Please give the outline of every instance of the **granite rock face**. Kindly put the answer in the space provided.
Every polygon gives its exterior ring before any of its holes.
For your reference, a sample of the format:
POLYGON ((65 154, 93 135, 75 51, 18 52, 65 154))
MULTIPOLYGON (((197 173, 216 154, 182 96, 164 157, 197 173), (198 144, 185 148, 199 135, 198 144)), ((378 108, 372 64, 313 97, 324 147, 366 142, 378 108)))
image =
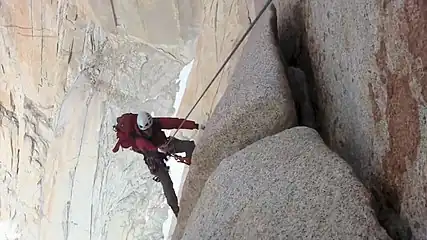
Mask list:
MULTIPOLYGON (((0 2, 0 150, 2 154, 0 161, 0 221, 10 223, 23 239, 162 239, 162 225, 167 216, 168 208, 162 194, 161 185, 153 182, 142 158, 134 153, 126 151, 113 154, 111 150, 115 143, 115 136, 112 127, 117 116, 124 112, 145 109, 157 115, 170 115, 174 112, 173 105, 178 86, 175 81, 181 69, 187 60, 195 57, 184 50, 196 39, 185 32, 196 31, 199 22, 174 15, 174 20, 166 19, 170 14, 151 14, 139 15, 139 25, 135 20, 136 11, 141 4, 166 11, 178 12, 176 5, 166 6, 166 2, 134 1, 114 1, 118 24, 110 29, 110 5, 94 1, 10 1, 0 2), (159 28, 172 34, 163 37, 169 41, 156 41, 163 38, 159 32, 154 36, 154 25, 158 21, 168 21, 159 28), (135 35, 140 29, 147 29, 140 35, 135 35), (182 22, 187 22, 192 27, 186 27, 182 22)), ((189 9, 196 19, 202 8, 189 9)), ((179 1, 180 7, 191 6, 191 2, 179 1)))
MULTIPOLYGON (((289 1, 276 1, 278 33, 283 54, 284 64, 301 68, 308 76, 314 98, 317 121, 322 136, 328 145, 348 162, 361 180, 375 196, 374 207, 378 220, 393 239, 427 239, 426 203, 427 199, 425 162, 427 158, 425 149, 426 101, 424 86, 427 81, 425 72, 426 66, 426 25, 427 8, 424 1, 403 0, 399 1, 323 1, 319 2, 293 0, 289 1)), ((214 169, 220 159, 196 167, 192 175, 203 176, 202 182, 211 174, 203 169, 214 169)), ((194 191, 203 187, 201 185, 187 191, 189 200, 194 191)), ((209 127, 200 140, 211 138, 209 127)), ((256 8, 262 5, 263 1, 255 1, 256 8)), ((215 126, 217 120, 208 123, 215 126)))
POLYGON ((190 61, 194 56, 194 44, 199 32, 201 16, 203 8, 203 2, 195 0, 166 0, 162 1, 148 0, 128 0, 124 1, 116 0, 103 1, 99 0, 75 0, 85 9, 86 15, 106 31, 138 38, 146 44, 169 55, 179 61, 190 61))
POLYGON ((258 141, 224 159, 209 178, 188 222, 182 239, 188 240, 209 239, 390 239, 375 217, 374 212, 370 207, 370 194, 354 176, 350 167, 345 161, 327 147, 315 130, 304 127, 295 127, 258 141))
POLYGON ((225 91, 206 125, 206 128, 198 140, 193 157, 193 162, 184 185, 181 200, 181 209, 178 219, 178 224, 173 237, 175 239, 179 239, 194 206, 201 192, 206 181, 210 175, 224 158, 252 143, 266 136, 272 135, 284 129, 296 126, 296 115, 294 104, 283 64, 281 62, 275 35, 275 25, 270 22, 276 20, 274 11, 267 11, 253 29, 248 38, 240 59, 225 91))
POLYGON ((300 43, 300 51, 289 51, 288 59, 296 58, 297 65, 307 73, 311 72, 313 90, 316 101, 317 115, 322 135, 330 147, 348 161, 362 180, 378 196, 380 204, 391 206, 390 210, 380 209, 380 218, 393 238, 411 239, 411 235, 416 239, 427 239, 427 170, 425 166, 427 162, 427 86, 427 1, 399 0, 385 1, 341 1, 329 0, 320 2, 312 1, 277 1, 277 5, 281 34, 282 46, 291 46, 300 43), (295 43, 289 35, 300 40, 295 43), (395 221, 396 216, 401 219, 395 221))
MULTIPOLYGON (((252 1, 240 0, 231 1, 221 0, 205 1, 205 11, 203 11, 203 18, 202 27, 197 42, 196 51, 196 55, 185 92, 178 113, 181 117, 185 117, 205 90, 208 85, 217 71, 231 52, 237 42, 255 17, 255 10, 252 1)), ((223 70, 209 88, 189 116, 190 119, 195 119, 200 122, 207 121, 227 88, 230 78, 242 53, 241 46, 235 53, 223 70)), ((188 136, 194 132, 183 130, 177 134, 188 136)))
MULTIPOLYGON (((219 0, 204 1, 204 8, 200 33, 197 41, 196 54, 188 80, 187 86, 177 113, 178 117, 186 117, 190 110, 192 110, 189 119, 204 123, 209 119, 228 85, 230 76, 232 75, 243 49, 239 48, 230 60, 225 66, 223 70, 205 93, 193 110, 193 107, 207 87, 211 82, 212 78, 230 53, 238 40, 255 17, 255 14, 252 1, 240 0, 233 1, 219 0)), ((172 129, 171 134, 176 134, 177 138, 188 139, 196 139, 196 145, 200 134, 204 131, 182 130, 176 131, 172 129)), ((174 226, 177 222, 175 216, 171 220, 172 227, 169 235, 173 235, 174 226)), ((183 183, 190 167, 184 166, 182 178, 183 183)), ((178 198, 182 195, 183 184, 177 192, 178 198)))

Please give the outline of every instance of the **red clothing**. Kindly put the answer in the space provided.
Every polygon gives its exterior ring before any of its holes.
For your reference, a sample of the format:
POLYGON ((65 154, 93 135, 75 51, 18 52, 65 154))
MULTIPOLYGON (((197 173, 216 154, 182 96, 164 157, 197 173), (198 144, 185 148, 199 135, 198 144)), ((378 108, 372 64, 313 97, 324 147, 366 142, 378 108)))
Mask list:
POLYGON ((194 121, 177 118, 153 118, 152 135, 151 137, 144 136, 143 132, 137 126, 136 122, 137 114, 132 114, 127 122, 132 125, 135 133, 134 138, 130 138, 119 140, 112 152, 117 152, 120 146, 127 148, 127 147, 131 147, 134 151, 142 153, 149 151, 157 151, 158 147, 168 142, 165 133, 161 130, 166 129, 177 129, 182 123, 181 129, 197 129, 199 126, 194 121), (183 120, 185 122, 182 124, 183 120))

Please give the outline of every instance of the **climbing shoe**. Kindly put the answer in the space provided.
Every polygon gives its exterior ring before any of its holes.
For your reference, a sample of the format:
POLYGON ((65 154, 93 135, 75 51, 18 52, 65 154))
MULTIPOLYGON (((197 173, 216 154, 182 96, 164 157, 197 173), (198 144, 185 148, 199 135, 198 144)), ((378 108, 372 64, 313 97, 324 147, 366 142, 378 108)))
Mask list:
POLYGON ((172 209, 173 212, 177 219, 179 211, 179 207, 177 205, 177 207, 172 209))

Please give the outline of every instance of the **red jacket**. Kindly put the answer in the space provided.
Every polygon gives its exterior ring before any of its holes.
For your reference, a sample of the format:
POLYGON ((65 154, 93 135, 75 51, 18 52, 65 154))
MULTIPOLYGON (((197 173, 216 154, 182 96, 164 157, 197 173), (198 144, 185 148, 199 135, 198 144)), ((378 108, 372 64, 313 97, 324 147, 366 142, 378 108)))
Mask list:
MULTIPOLYGON (((182 118, 153 118, 152 135, 151 137, 144 136, 142 132, 136 124, 136 119, 137 115, 134 113, 129 121, 134 127, 136 135, 134 139, 127 139, 125 145, 130 145, 135 152, 143 153, 149 151, 157 151, 158 147, 168 142, 165 133, 161 130, 166 129, 177 129, 182 123, 181 129, 198 129, 199 126, 194 121, 181 119, 182 118), (185 122, 182 124, 183 120, 185 122)), ((118 151, 119 145, 123 145, 123 142, 118 141, 113 151, 114 152, 118 151)))
POLYGON ((141 131, 137 128, 137 133, 142 137, 137 137, 135 140, 135 145, 137 149, 147 149, 148 151, 153 150, 157 151, 157 148, 166 143, 167 143, 167 138, 163 130, 164 129, 177 129, 182 123, 184 121, 183 126, 182 124, 181 129, 197 129, 198 125, 194 121, 177 118, 153 118, 152 135, 150 138, 143 136, 141 131))

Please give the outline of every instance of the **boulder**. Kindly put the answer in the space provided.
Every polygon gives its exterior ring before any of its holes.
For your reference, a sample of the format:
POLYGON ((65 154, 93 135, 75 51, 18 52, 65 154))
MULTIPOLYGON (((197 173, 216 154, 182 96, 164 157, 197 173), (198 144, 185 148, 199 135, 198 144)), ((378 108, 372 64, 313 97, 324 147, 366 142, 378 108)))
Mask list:
POLYGON ((174 234, 173 239, 179 239, 188 218, 201 192, 206 181, 210 175, 224 158, 231 155, 237 151, 258 140, 296 125, 296 113, 284 66, 282 64, 277 44, 275 24, 276 18, 274 9, 270 9, 262 16, 249 35, 241 56, 225 92, 206 125, 206 129, 199 139, 193 157, 193 163, 189 171, 183 189, 177 227, 174 234))
POLYGON ((223 160, 209 178, 189 219, 182 240, 217 239, 359 239, 391 239, 379 224, 370 205, 371 197, 369 193, 353 174, 349 165, 341 158, 327 147, 315 130, 305 127, 295 127, 256 142, 223 160))

